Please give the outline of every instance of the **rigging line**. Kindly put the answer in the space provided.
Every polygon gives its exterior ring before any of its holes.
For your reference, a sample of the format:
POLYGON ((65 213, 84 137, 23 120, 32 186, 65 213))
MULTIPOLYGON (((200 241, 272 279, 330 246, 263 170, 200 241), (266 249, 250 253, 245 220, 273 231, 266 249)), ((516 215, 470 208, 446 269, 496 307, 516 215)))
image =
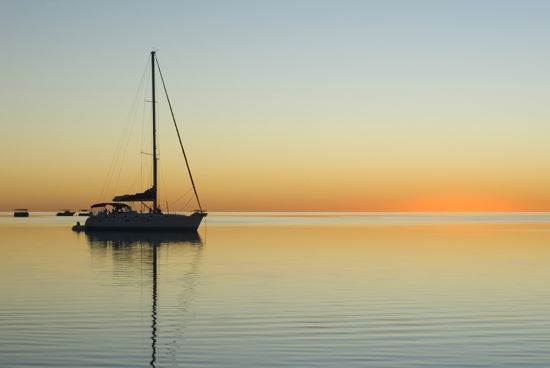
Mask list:
MULTIPOLYGON (((152 133, 147 129, 145 129, 146 123, 150 118, 152 110, 152 104, 144 103, 142 113, 142 123, 141 146, 141 169, 142 175, 141 182, 142 180, 141 186, 143 189, 144 185, 147 189, 153 185, 152 173, 153 169, 152 164, 152 159, 149 163, 148 159, 144 161, 143 156, 144 151, 151 150, 152 152, 152 146, 148 146, 152 140, 152 133)), ((151 102, 148 96, 149 90, 145 88, 143 97, 145 102, 151 102)), ((151 81, 150 74, 147 80, 147 84, 149 85, 151 81)), ((147 155, 153 156, 152 153, 147 155)), ((148 67, 151 65, 148 63, 148 67)), ((143 211, 143 205, 142 208, 143 211)))
POLYGON ((165 178, 163 167, 161 160, 158 160, 159 164, 160 178, 160 184, 162 189, 163 187, 163 193, 165 193, 166 194, 164 196, 167 203, 168 193, 168 191, 165 178))
MULTIPOLYGON (((145 115, 145 108, 146 104, 144 103, 142 104, 141 129, 141 138, 140 147, 143 152, 144 149, 144 137, 145 115)), ((143 155, 140 155, 140 188, 143 188, 143 155)), ((145 101, 146 96, 146 92, 145 90, 143 94, 144 99, 145 101)), ((147 81, 147 85, 149 81, 149 79, 148 78, 147 81)), ((147 63, 147 68, 149 65, 149 63, 147 63)))
MULTIPOLYGON (((131 135, 133 130, 133 126, 132 122, 134 122, 138 113, 137 104, 139 90, 135 97, 134 102, 131 113, 129 117, 128 132, 125 144, 123 144, 122 155, 119 159, 120 161, 120 167, 116 179, 114 183, 114 192, 116 193, 118 187, 120 183, 120 179, 123 169, 123 162, 125 161, 129 144, 131 140, 131 135)), ((143 83, 143 75, 141 83, 143 83)), ((150 65, 150 63, 147 64, 150 65)), ((140 87, 141 88, 141 84, 140 87)))
POLYGON ((181 207, 183 210, 184 211, 186 210, 187 206, 191 201, 193 198, 194 197, 190 197, 188 201, 181 207))
POLYGON ((127 192, 132 192, 137 187, 136 192, 140 191, 142 187, 141 186, 140 173, 138 172, 135 177, 134 180, 130 182, 127 186, 127 192), (137 185, 138 183, 139 181, 139 186, 137 185))
POLYGON ((99 196, 100 201, 103 200, 108 190, 112 183, 113 177, 120 160, 120 152, 124 143, 124 138, 127 132, 130 128, 132 119, 132 113, 135 109, 137 102, 137 98, 143 85, 144 78, 147 74, 146 72, 150 63, 148 60, 140 78, 140 82, 133 100, 129 115, 128 116, 126 125, 123 128, 122 133, 118 141, 107 172, 105 180, 103 184, 101 192, 99 196))
POLYGON ((186 197, 189 192, 191 189, 191 188, 189 189, 182 195, 175 200, 171 202, 170 203, 171 207, 172 206, 182 199, 182 198, 186 197))
MULTIPOLYGON (((146 110, 146 106, 148 106, 148 104, 143 103, 142 106, 141 127, 141 139, 140 146, 141 144, 141 149, 144 150, 145 144, 145 133, 144 135, 145 128, 145 124, 146 120, 145 116, 146 110)), ((144 88, 143 95, 143 101, 145 102, 149 102, 147 99, 148 90, 144 88)), ((148 76, 147 80, 146 85, 149 85, 150 80, 150 76, 148 76)), ((149 67, 149 63, 148 62, 147 67, 149 67)))
POLYGON ((104 185, 101 196, 103 198, 112 182, 113 177, 120 160, 120 152, 123 145, 124 140, 131 125, 131 115, 134 110, 137 103, 137 98, 141 89, 142 89, 144 78, 147 74, 147 66, 149 65, 149 61, 148 61, 141 76, 139 85, 137 89, 127 121, 127 124, 125 125, 116 147, 113 157, 104 185))
POLYGON ((191 172, 187 157, 184 149, 179 131, 174 114, 163 77, 159 63, 157 58, 155 58, 163 86, 172 117, 177 134, 182 152, 185 160, 186 165, 191 182, 198 205, 201 212, 203 212, 194 181, 191 172))
POLYGON ((114 192, 116 193, 118 187, 120 183, 120 178, 123 170, 123 166, 122 163, 126 158, 127 150, 129 145, 130 139, 130 134, 129 134, 123 147, 124 147, 122 152, 121 163, 114 185, 114 192))
MULTIPOLYGON (((185 195, 185 197, 185 198, 189 197, 188 198, 182 207, 178 205, 177 208, 181 209, 181 211, 187 211, 187 206, 194 198, 193 194, 189 196, 185 195)), ((184 198, 184 197, 180 197, 179 199, 173 202, 170 204, 174 207, 175 203, 174 202, 178 202, 182 199, 184 198)), ((190 194, 188 190, 186 194, 190 194)))

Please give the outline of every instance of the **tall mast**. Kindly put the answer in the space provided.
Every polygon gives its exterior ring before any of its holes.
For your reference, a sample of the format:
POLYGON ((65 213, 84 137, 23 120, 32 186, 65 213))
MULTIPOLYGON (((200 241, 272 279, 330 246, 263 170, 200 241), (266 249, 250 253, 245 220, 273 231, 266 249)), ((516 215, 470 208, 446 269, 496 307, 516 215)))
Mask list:
POLYGON ((151 51, 151 61, 152 83, 152 115, 153 137, 153 190, 154 194, 153 207, 153 212, 157 212, 157 161, 156 138, 156 110, 155 87, 155 51, 151 51))

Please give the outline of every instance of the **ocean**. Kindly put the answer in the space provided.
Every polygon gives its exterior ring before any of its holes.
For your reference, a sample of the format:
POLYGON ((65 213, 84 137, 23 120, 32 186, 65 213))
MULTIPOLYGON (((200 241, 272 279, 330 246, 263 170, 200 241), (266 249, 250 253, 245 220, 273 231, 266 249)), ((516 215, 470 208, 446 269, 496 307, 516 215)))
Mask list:
POLYGON ((550 213, 210 213, 196 234, 77 233, 70 230, 79 217, 57 217, 52 213, 31 213, 30 218, 13 218, 11 213, 0 213, 0 367, 441 367, 550 367, 550 213))

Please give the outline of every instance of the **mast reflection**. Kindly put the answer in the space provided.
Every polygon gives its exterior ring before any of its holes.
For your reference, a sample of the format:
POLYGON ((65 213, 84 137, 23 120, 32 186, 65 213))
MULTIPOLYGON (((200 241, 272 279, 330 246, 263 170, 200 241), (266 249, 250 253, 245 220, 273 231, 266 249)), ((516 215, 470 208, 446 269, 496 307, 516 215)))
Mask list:
POLYGON ((152 346, 152 352, 150 364, 153 367, 155 367, 156 356, 157 328, 157 249, 158 245, 154 243, 152 244, 153 250, 153 260, 152 267, 153 271, 152 274, 153 278, 152 285, 152 326, 151 324, 152 332, 151 342, 152 346))
MULTIPOLYGON (((201 237, 197 232, 180 233, 137 232, 103 231, 93 232, 87 231, 86 236, 89 244, 92 249, 111 249, 116 252, 127 250, 124 260, 132 262, 132 252, 145 246, 151 249, 152 281, 152 308, 151 317, 152 321, 151 328, 151 344, 152 350, 150 363, 151 367, 155 367, 156 360, 157 328, 157 316, 158 294, 157 288, 158 248, 163 245, 190 245, 202 248, 203 243, 201 237)), ((113 251, 113 258, 115 253, 113 251)))

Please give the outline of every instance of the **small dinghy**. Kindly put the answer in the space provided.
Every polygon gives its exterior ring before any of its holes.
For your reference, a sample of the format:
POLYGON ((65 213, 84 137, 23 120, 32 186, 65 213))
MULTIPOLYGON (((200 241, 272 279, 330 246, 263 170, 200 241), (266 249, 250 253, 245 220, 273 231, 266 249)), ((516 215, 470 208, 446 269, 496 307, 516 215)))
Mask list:
POLYGON ((85 225, 80 224, 80 222, 77 222, 72 228, 73 231, 80 232, 85 230, 86 229, 85 225))

